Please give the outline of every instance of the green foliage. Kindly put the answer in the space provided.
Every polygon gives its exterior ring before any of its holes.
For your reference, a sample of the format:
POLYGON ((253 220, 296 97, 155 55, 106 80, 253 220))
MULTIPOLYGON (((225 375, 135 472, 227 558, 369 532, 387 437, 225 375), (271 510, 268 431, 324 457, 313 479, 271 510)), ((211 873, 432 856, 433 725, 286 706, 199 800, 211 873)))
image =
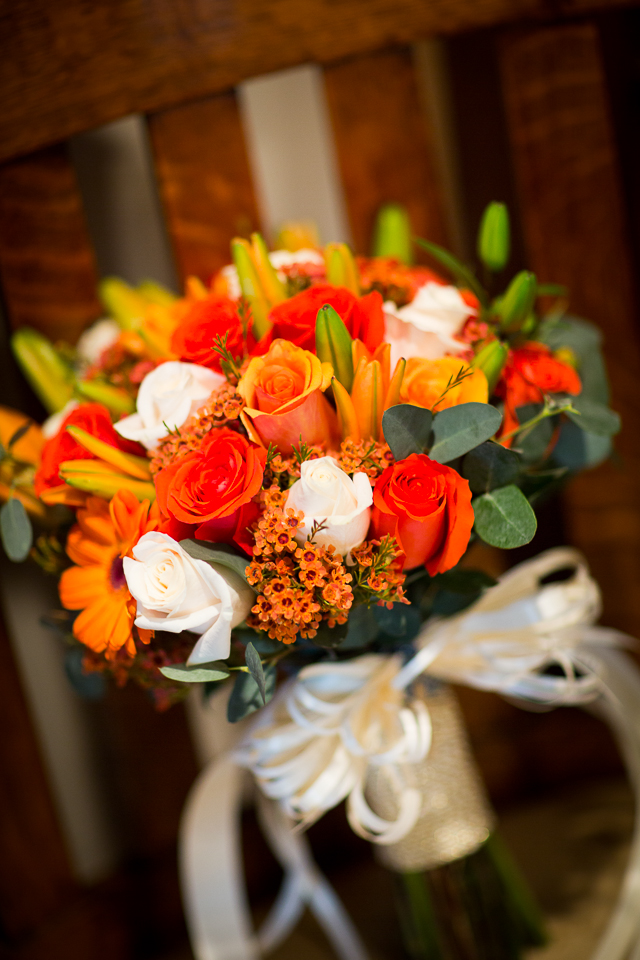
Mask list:
POLYGON ((392 638, 396 642, 408 643, 417 635, 422 625, 422 619, 417 606, 398 603, 394 603, 391 609, 383 606, 374 606, 372 610, 380 632, 392 638))
POLYGON ((465 455, 461 468, 461 475, 468 480, 472 491, 477 494, 488 492, 497 487, 505 486, 514 482, 520 472, 521 462, 517 454, 497 443, 490 441, 485 441, 465 455))
POLYGON ((436 414, 433 421, 433 431, 434 441, 429 453, 430 458, 440 463, 447 463, 465 454, 494 435, 499 428, 502 421, 502 414, 494 407, 485 403, 471 402, 451 407, 436 414))
POLYGON ((612 448, 611 438, 584 431, 575 422, 567 421, 562 424, 559 437, 552 454, 553 462, 572 471, 577 471, 597 466, 610 456, 612 448))
POLYGON ((367 646, 375 640, 379 633, 379 627, 374 610, 380 609, 361 604, 351 608, 349 614, 346 637, 340 646, 341 650, 358 649, 367 646))
POLYGON ((331 363, 337 379, 349 392, 353 384, 354 372, 352 354, 352 339, 342 319, 332 306, 326 304, 319 309, 316 320, 316 350, 318 358, 323 362, 331 363))
POLYGON ((534 511, 520 489, 514 485, 509 485, 479 496, 473 502, 475 517, 475 530, 482 540, 491 545, 504 549, 510 549, 524 545, 532 539, 536 531, 537 523, 534 511))
POLYGON ((316 634, 313 639, 313 643, 319 646, 332 649, 342 645, 346 638, 348 633, 349 625, 348 621, 344 624, 337 624, 333 627, 329 627, 326 621, 321 621, 316 634))
POLYGON ((28 557, 33 541, 33 533, 30 520, 22 503, 17 498, 11 498, 0 508, 0 533, 3 546, 8 557, 14 562, 23 562, 28 557))
POLYGON ((583 430, 601 437, 610 437, 619 432, 621 426, 620 415, 604 405, 585 396, 581 395, 572 400, 572 405, 579 413, 567 412, 568 417, 583 430))
POLYGON ((414 453, 423 453, 429 444, 433 417, 430 411, 410 404, 398 404, 387 409, 383 414, 382 423, 383 434, 396 460, 402 460, 414 453))
POLYGON ((510 251, 510 227, 508 210, 504 203, 492 202, 485 208, 478 233, 477 248, 478 255, 483 264, 491 271, 498 272, 504 268, 508 260, 510 251))
POLYGON ((545 320, 538 329, 536 338, 555 351, 564 347, 573 351, 578 361, 578 370, 582 383, 582 396, 605 405, 609 403, 609 389, 606 369, 600 348, 602 336, 598 328, 589 322, 566 314, 561 317, 552 317, 545 320))
POLYGON ((217 682, 226 679, 231 673, 223 661, 212 661, 207 663, 190 666, 185 663, 174 664, 160 668, 160 672, 169 679, 182 682, 191 683, 217 682))
POLYGON ((487 306, 487 294, 471 270, 445 249, 436 244, 419 238, 414 238, 415 243, 428 252, 433 258, 450 272, 462 286, 469 289, 475 294, 482 305, 487 306))
POLYGON ((508 346, 497 339, 495 339, 484 346, 475 357, 473 361, 473 367, 477 368, 482 370, 486 376, 489 390, 489 395, 491 395, 499 379, 508 355, 508 346))
MULTIPOLYGON (((522 457, 525 464, 532 464, 542 459, 551 441, 556 421, 551 415, 541 420, 530 428, 526 428, 517 434, 513 442, 515 447, 522 457)), ((525 425, 544 411, 544 404, 528 404, 517 408, 516 412, 521 425, 525 425)))
POLYGON ((227 718, 229 722, 235 723, 259 709, 271 700, 275 691, 276 677, 276 671, 275 667, 269 667, 265 672, 264 676, 265 680, 264 699, 258 686, 252 675, 241 671, 237 673, 235 682, 227 705, 227 718))
POLYGON ((204 542, 190 539, 180 540, 180 545, 192 558, 203 560, 212 564, 217 564, 231 569, 246 581, 246 571, 249 561, 245 556, 238 554, 224 544, 218 544, 211 546, 204 542))
POLYGON ((246 647, 245 652, 245 661, 250 674, 253 678, 257 686, 264 705, 266 702, 266 695, 265 676, 261 659, 253 644, 249 642, 246 647))

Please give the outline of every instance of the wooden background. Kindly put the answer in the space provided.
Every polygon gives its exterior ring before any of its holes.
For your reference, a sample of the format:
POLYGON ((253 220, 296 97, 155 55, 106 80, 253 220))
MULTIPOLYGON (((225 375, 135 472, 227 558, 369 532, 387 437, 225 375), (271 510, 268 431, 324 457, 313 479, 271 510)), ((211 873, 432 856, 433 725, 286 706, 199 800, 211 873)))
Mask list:
MULTIPOLYGON (((569 541, 584 550, 604 591, 604 622, 640 636, 639 339, 633 278, 640 234, 638 70, 634 57, 640 26, 635 4, 600 0, 273 0, 69 0, 53 6, 41 0, 3 0, 0 11, 2 109, 0 127, 0 282, 8 329, 28 323, 52 336, 73 339, 101 312, 95 296, 97 273, 78 184, 65 141, 72 135, 134 112, 146 115, 166 222, 180 276, 207 274, 227 262, 229 236, 260 225, 234 87, 247 77, 309 61, 322 64, 338 160, 356 250, 365 253, 377 206, 391 200, 408 205, 416 232, 447 243, 448 210, 435 155, 434 131, 426 122, 411 45, 424 37, 441 36, 450 76, 468 248, 482 207, 491 199, 507 199, 515 213, 514 267, 526 262, 545 280, 567 284, 573 292, 572 309, 602 325, 615 405, 625 420, 616 460, 572 482, 560 509, 550 510, 543 526, 544 545, 569 541)), ((197 767, 183 709, 155 715, 137 689, 110 692, 106 701, 90 709, 103 745, 124 852, 121 867, 110 879, 88 890, 74 879, 9 642, 4 631, 0 638, 0 958, 86 960, 164 956, 185 938, 175 867, 175 841, 180 809, 197 767)), ((461 691, 476 755, 498 806, 579 778, 616 773, 620 761, 606 731, 595 719, 572 709, 532 716, 488 695, 461 691)), ((315 841, 329 865, 363 853, 337 815, 330 816, 315 841)), ((3 351, 5 402, 25 404, 28 391, 3 351)), ((264 892, 273 880, 267 860, 258 856, 249 864, 251 889, 264 892)))

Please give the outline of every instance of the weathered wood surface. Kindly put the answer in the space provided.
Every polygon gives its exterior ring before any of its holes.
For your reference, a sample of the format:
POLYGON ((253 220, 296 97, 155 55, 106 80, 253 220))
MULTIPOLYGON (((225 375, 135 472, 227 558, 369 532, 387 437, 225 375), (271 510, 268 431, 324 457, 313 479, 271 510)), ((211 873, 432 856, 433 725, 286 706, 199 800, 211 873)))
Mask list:
POLYGON ((159 187, 165 210, 167 226, 182 279, 193 274, 206 281, 230 260, 230 239, 235 235, 248 236, 251 231, 259 228, 258 214, 236 97, 231 91, 204 100, 151 115, 149 121, 159 187))
POLYGON ((209 3, 196 0, 86 0, 68 0, 54 7, 46 0, 4 0, 0 9, 0 40, 3 50, 0 73, 3 109, 0 118, 0 159, 19 155, 134 112, 148 113, 224 90, 249 77, 309 61, 324 63, 436 34, 450 34, 502 22, 575 13, 616 5, 628 5, 632 0, 370 0, 228 0, 209 3))
POLYGON ((436 178, 425 116, 418 92, 414 67, 409 47, 351 59, 325 69, 324 75, 339 164, 356 253, 369 254, 376 212, 383 203, 396 202, 404 204, 409 212, 413 233, 440 243, 446 243, 440 187, 436 178))
POLYGON ((622 193, 597 31, 593 24, 585 23, 513 32, 503 38, 501 53, 503 85, 521 203, 521 212, 530 265, 543 280, 564 283, 571 289, 571 310, 597 323, 603 331, 614 406, 623 416, 623 431, 615 442, 622 461, 608 463, 573 480, 566 496, 568 530, 572 543, 584 550, 603 590, 606 622, 637 635, 640 631, 640 467, 640 395, 638 391, 640 348, 622 193))
POLYGON ((54 340, 61 338, 74 342, 87 323, 100 315, 101 308, 96 296, 97 277, 94 258, 88 235, 77 181, 65 148, 58 144, 26 157, 0 164, 0 279, 11 326, 15 328, 26 325, 36 327, 54 340))

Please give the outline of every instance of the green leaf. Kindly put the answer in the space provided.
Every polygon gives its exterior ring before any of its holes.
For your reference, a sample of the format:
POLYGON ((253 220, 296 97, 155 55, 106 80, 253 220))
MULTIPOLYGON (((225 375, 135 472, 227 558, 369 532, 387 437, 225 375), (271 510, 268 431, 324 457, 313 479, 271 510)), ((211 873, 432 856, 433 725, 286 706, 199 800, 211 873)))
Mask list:
POLYGON ((561 319, 546 319, 537 331, 536 338, 550 347, 553 351, 566 347, 570 348, 577 357, 579 365, 578 373, 582 382, 582 396, 606 405, 609 400, 609 388, 606 368, 600 349, 602 334, 596 326, 584 320, 571 316, 563 316, 561 319))
POLYGON ((8 448, 10 452, 12 448, 28 431, 33 423, 32 419, 27 419, 12 435, 8 443, 8 448))
POLYGON ((582 429, 598 436, 607 437, 612 436, 619 432, 621 425, 619 414, 602 404, 581 395, 572 399, 572 404, 579 413, 575 414, 569 411, 567 415, 574 423, 582 429))
POLYGON ((366 646, 375 640, 379 632, 379 628, 373 608, 362 604, 352 608, 349 614, 346 637, 341 646, 341 650, 354 649, 366 646))
MULTIPOLYGON (((543 457, 550 443, 557 420, 556 417, 549 416, 539 422, 531 428, 516 435, 513 442, 516 449, 521 455, 523 460, 526 464, 534 463, 543 457)), ((516 412, 520 423, 524 424, 535 417, 543 408, 543 404, 528 404, 517 408, 516 412)))
POLYGON ((271 700, 275 691, 276 679, 276 671, 275 667, 269 667, 265 672, 265 692, 264 701, 254 677, 250 673, 238 672, 227 706, 227 718, 229 722, 235 723, 259 709, 271 700))
POLYGON ((180 540, 180 546, 193 558, 227 567, 235 572, 246 581, 246 569, 250 562, 245 556, 238 554, 223 544, 218 544, 214 547, 208 545, 204 542, 191 539, 180 540))
POLYGON ((245 648, 245 662, 250 673, 257 685, 264 705, 266 702, 265 677, 261 658, 253 645, 250 641, 245 648))
POLYGON ((504 549, 510 549, 524 545, 532 539, 536 531, 537 523, 534 511, 520 489, 512 484, 480 496, 473 501, 475 516, 475 531, 488 544, 504 549))
POLYGON ((484 289, 470 269, 446 250, 438 245, 420 238, 414 238, 414 242, 425 250, 442 265, 466 288, 471 289, 485 307, 487 304, 487 295, 484 289))
POLYGON ((211 662, 189 666, 185 663, 174 664, 160 668, 160 672, 169 679, 182 682, 193 683, 216 682, 226 679, 231 673, 223 661, 213 661, 211 662))
POLYGON ((346 638, 348 633, 348 621, 344 624, 337 624, 333 627, 329 627, 326 621, 321 621, 316 634, 312 640, 315 645, 331 649, 340 646, 346 638))
POLYGON ((0 445, 0 460, 4 459, 6 456, 7 452, 3 444, 1 442, 0 445))
POLYGON ((492 489, 510 484, 515 481, 520 471, 521 462, 517 454, 497 443, 490 441, 486 441, 467 453, 462 464, 461 475, 469 481, 471 490, 475 493, 481 493, 488 492, 492 489))
POLYGON ((571 421, 565 421, 562 425, 559 438, 553 450, 552 457, 554 462, 572 471, 576 471, 597 466, 610 456, 612 448, 611 439, 584 431, 571 421))
POLYGON ((445 589, 450 592, 462 594, 478 594, 486 588, 493 586, 497 583, 496 579, 483 571, 470 568, 455 568, 433 578, 433 583, 440 589, 445 589))
POLYGON ((384 606, 376 606, 372 608, 381 632, 393 637, 395 641, 410 642, 418 633, 422 624, 420 613, 416 605, 410 605, 395 603, 390 610, 384 606))
POLYGON ((33 540, 32 526, 23 504, 17 498, 11 498, 0 508, 0 533, 5 551, 10 560, 14 562, 23 562, 29 554, 33 540))
POLYGON ((402 460, 414 453, 423 453, 428 445, 430 439, 433 416, 429 410, 409 404, 399 404, 389 408, 384 412, 382 422, 383 433, 386 441, 389 445, 396 461, 402 460))
POLYGON ((448 408, 436 414, 433 421, 434 442, 429 452, 429 457, 440 463, 447 463, 468 452, 494 435, 499 428, 502 421, 502 414, 494 407, 489 404, 474 402, 470 402, 448 408))

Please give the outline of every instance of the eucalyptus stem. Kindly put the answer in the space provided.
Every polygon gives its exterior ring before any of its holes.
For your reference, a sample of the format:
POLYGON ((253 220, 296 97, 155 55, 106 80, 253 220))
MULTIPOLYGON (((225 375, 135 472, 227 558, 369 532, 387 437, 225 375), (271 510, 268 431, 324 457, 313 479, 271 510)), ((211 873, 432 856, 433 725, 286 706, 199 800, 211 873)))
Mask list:
POLYGON ((545 397, 545 405, 541 411, 534 417, 499 438, 501 443, 521 433, 525 435, 531 431, 538 423, 547 418, 561 413, 570 412, 579 415, 579 411, 573 407, 571 401, 557 407, 545 397))

